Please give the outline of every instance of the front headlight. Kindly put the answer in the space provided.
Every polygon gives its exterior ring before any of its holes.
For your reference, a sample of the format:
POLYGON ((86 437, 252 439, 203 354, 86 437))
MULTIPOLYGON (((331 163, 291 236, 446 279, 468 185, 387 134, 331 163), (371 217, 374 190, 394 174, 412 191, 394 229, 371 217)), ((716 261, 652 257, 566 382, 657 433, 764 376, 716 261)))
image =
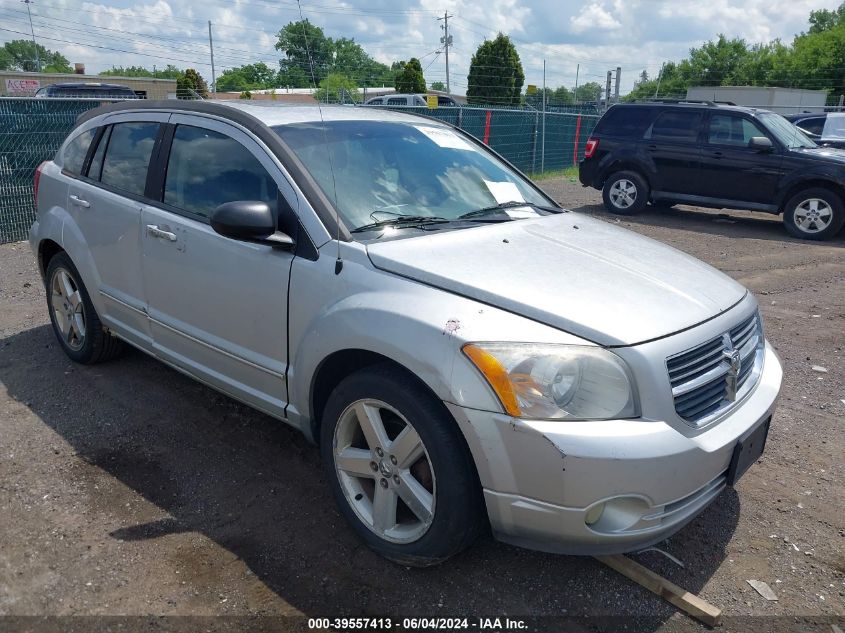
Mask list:
POLYGON ((631 378, 624 362, 613 353, 598 347, 517 343, 469 343, 463 346, 463 352, 479 370, 493 389, 507 413, 516 417, 536 419, 586 420, 600 420, 638 417, 638 409, 631 378))

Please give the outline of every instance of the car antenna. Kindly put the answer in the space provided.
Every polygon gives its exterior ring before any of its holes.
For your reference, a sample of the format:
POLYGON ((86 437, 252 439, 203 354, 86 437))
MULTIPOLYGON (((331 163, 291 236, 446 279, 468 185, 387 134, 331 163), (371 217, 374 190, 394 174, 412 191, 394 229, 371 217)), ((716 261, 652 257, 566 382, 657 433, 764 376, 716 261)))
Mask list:
MULTIPOLYGON (((339 275, 343 268, 343 263, 340 252, 340 222, 338 206, 337 190, 332 158, 332 154, 328 147, 325 124, 319 99, 318 97, 317 102, 321 123, 323 139, 327 154, 332 178, 334 205, 335 209, 337 250, 335 266, 335 274, 339 275)), ((305 47, 310 69, 312 83, 312 87, 316 94, 318 88, 314 71, 314 65, 307 37, 307 31, 300 0, 296 0, 302 26, 305 47)))

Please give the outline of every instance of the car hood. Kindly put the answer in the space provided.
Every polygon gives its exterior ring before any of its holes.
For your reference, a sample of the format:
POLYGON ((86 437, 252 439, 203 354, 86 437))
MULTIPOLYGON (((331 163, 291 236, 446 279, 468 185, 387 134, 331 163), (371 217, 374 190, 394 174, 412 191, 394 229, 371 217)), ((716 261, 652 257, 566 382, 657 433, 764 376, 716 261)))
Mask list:
POLYGON ((834 147, 820 147, 814 148, 804 148, 791 150, 803 156, 808 156, 820 161, 833 162, 841 164, 845 164, 845 149, 841 149, 834 147))
POLYGON ((367 248, 370 259, 376 267, 528 317, 604 346, 630 345, 659 338, 690 327, 730 309, 746 295, 745 288, 709 265, 663 244, 606 222, 575 213, 554 215, 448 231, 433 231, 425 236, 370 243, 367 248))

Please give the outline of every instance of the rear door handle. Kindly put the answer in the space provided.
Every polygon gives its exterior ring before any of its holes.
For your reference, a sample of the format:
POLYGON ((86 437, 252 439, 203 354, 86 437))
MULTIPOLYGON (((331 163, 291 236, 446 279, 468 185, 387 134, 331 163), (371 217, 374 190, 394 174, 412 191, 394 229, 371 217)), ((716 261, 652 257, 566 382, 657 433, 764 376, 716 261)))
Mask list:
POLYGON ((80 206, 86 208, 90 208, 90 203, 74 194, 71 194, 69 197, 71 201, 74 205, 80 206))
POLYGON ((712 152, 712 154, 713 157, 719 159, 723 157, 723 153, 720 151, 716 151, 712 152))
POLYGON ((147 233, 153 236, 159 238, 172 242, 177 241, 177 237, 174 233, 160 229, 157 225, 146 225, 147 233))

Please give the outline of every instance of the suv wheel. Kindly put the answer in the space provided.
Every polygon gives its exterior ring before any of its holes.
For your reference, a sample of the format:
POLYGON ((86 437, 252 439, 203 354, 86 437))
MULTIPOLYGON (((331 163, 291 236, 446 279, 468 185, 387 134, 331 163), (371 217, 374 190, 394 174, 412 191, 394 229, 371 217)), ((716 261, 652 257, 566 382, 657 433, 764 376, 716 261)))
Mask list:
POLYGON ((648 186, 644 179, 637 173, 632 171, 621 171, 611 174, 605 181, 603 189, 603 199, 605 207, 609 212, 617 214, 630 215, 638 213, 646 206, 649 196, 648 186))
POLYGON ((845 222, 845 211, 842 200, 836 193, 824 188, 811 188, 800 192, 789 200, 784 207, 784 216, 783 220, 786 228, 793 235, 801 239, 820 240, 829 239, 839 232, 845 222))
POLYGON ((65 353, 76 362, 84 364, 93 364, 114 358, 123 350, 124 343, 104 330, 84 285, 76 268, 67 254, 62 252, 51 258, 47 268, 45 279, 46 295, 51 323, 55 334, 65 353))
POLYGON ((387 365, 378 365, 357 372, 344 379, 331 394, 325 408, 320 444, 324 463, 333 492, 342 514, 369 547, 390 560, 404 565, 426 566, 438 563, 459 552, 473 542, 483 524, 481 497, 474 465, 456 425, 442 405, 412 378, 387 365))

